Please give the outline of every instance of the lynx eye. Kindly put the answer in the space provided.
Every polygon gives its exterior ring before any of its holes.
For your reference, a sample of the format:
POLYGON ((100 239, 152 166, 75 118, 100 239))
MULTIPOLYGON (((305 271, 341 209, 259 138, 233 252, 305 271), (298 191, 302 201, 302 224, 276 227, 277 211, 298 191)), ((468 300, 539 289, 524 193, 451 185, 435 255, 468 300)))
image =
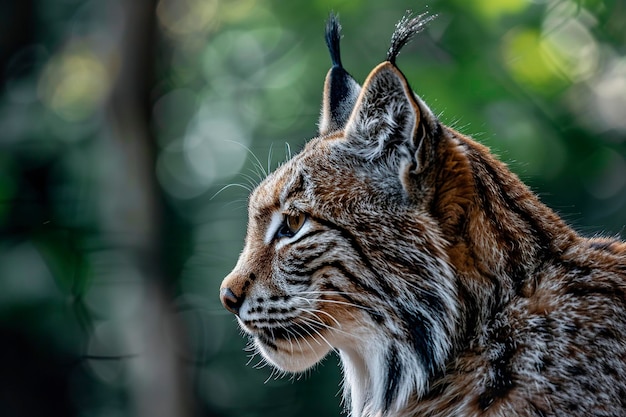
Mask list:
POLYGON ((284 215, 283 222, 281 226, 277 232, 276 237, 280 238, 285 237, 293 237, 301 229, 304 224, 306 220, 306 214, 298 212, 297 213, 287 214, 284 215))

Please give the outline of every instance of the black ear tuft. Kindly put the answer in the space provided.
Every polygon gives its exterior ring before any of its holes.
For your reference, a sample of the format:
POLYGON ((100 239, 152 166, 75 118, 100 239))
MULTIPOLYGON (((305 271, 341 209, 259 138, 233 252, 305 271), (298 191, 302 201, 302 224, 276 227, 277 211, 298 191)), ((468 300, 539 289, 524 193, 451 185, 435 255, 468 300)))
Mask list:
POLYGON ((414 36, 424 30, 428 24, 438 16, 436 15, 429 15, 429 12, 425 12, 413 17, 411 17, 412 12, 408 11, 396 25, 396 29, 392 35, 390 48, 387 53, 387 61, 388 61, 395 65, 396 59, 400 51, 405 45, 411 41, 414 36))
POLYGON ((325 37, 332 63, 332 66, 326 77, 324 88, 323 102, 319 122, 319 133, 323 135, 343 128, 349 116, 360 91, 361 87, 343 67, 341 61, 340 50, 341 26, 336 15, 331 13, 327 23, 325 37))
POLYGON ((331 11, 326 26, 325 39, 330 53, 331 59, 333 66, 342 67, 340 51, 341 26, 337 16, 331 11))

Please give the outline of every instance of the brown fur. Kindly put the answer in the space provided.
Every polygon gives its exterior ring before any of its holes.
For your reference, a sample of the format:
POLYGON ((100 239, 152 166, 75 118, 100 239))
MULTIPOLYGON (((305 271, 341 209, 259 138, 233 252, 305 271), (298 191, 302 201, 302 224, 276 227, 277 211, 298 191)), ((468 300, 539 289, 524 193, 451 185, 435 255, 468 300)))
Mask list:
MULTIPOLYGON (((323 122, 323 126, 341 125, 341 129, 311 140, 302 152, 269 176, 251 195, 247 242, 236 267, 222 284, 222 302, 234 313, 265 358, 280 369, 299 372, 315 364, 331 350, 338 351, 344 368, 346 397, 352 417, 399 416, 626 416, 626 243, 604 238, 584 239, 569 227, 481 144, 440 123, 416 95, 394 63, 398 51, 391 50, 391 59, 375 68, 364 83, 359 95, 333 96, 343 108, 353 108, 350 118, 323 122), (295 212, 307 215, 305 226, 296 231, 285 229, 286 218, 295 212)), ((332 117, 328 110, 321 117, 332 117)))

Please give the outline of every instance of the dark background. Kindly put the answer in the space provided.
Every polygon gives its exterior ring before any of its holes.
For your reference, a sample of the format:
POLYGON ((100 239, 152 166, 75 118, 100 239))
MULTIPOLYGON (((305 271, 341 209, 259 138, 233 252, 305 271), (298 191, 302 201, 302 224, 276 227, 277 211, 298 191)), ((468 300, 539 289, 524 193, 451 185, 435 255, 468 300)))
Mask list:
POLYGON ((487 145, 583 235, 620 235, 626 222, 626 3, 622 0, 435 0, 428 3, 394 0, 292 1, 266 0, 0 0, 0 416, 58 416, 105 417, 146 416, 324 416, 340 414, 340 376, 335 355, 303 376, 277 376, 248 350, 232 316, 222 309, 217 296, 220 282, 236 262, 245 231, 247 190, 287 156, 287 145, 295 152, 315 133, 323 81, 330 64, 322 37, 329 10, 339 13, 344 29, 343 62, 359 82, 383 59, 396 21, 409 9, 439 14, 439 18, 401 53, 398 62, 415 90, 444 121, 487 145))

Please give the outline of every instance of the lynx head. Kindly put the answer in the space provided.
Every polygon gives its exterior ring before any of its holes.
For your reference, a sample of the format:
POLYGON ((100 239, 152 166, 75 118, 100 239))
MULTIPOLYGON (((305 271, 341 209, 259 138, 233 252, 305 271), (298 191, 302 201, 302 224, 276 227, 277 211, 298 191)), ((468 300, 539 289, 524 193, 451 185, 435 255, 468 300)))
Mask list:
POLYGON ((331 15, 326 36, 333 64, 326 79, 318 136, 308 142, 302 151, 267 177, 250 195, 247 237, 244 248, 233 271, 222 281, 221 301, 234 315, 266 360, 284 371, 300 372, 316 364, 332 350, 339 352, 343 368, 346 392, 354 416, 381 415, 401 408, 410 398, 424 393, 432 376, 440 372, 453 351, 461 317, 454 272, 446 251, 447 243, 440 218, 432 214, 434 197, 446 191, 435 186, 442 173, 437 163, 441 141, 447 131, 420 98, 415 95, 394 61, 403 45, 433 18, 424 14, 399 21, 386 61, 372 70, 361 88, 342 66, 339 54, 339 23, 331 15))

